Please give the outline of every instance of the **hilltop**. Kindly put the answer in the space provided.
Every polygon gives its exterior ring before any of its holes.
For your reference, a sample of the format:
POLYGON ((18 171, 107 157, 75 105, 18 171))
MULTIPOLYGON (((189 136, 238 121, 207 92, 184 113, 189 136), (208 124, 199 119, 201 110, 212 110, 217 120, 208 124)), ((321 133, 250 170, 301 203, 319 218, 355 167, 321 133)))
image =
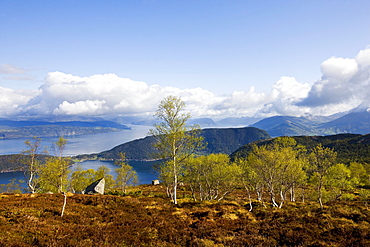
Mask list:
MULTIPOLYGON (((270 138, 269 134, 266 131, 251 127, 247 127, 243 128, 217 128, 203 129, 201 133, 207 146, 202 152, 202 154, 221 153, 231 154, 233 151, 246 144, 258 140, 270 138)), ((158 151, 153 146, 155 138, 151 136, 148 136, 144 138, 135 140, 116 146, 110 150, 95 154, 85 155, 79 155, 75 157, 78 159, 93 159, 112 160, 119 159, 119 153, 121 152, 126 154, 126 158, 132 160, 148 160, 153 159, 153 155, 158 151)))

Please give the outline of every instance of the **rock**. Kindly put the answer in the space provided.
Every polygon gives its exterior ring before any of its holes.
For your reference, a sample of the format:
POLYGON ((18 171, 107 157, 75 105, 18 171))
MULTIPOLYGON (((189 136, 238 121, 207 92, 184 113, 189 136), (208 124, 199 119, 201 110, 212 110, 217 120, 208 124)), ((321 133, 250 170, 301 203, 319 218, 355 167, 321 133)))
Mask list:
POLYGON ((88 195, 97 194, 104 194, 105 184, 105 179, 103 178, 96 181, 87 187, 86 188, 83 192, 83 194, 90 194, 88 195))
POLYGON ((159 180, 152 180, 152 185, 159 185, 160 184, 159 180))

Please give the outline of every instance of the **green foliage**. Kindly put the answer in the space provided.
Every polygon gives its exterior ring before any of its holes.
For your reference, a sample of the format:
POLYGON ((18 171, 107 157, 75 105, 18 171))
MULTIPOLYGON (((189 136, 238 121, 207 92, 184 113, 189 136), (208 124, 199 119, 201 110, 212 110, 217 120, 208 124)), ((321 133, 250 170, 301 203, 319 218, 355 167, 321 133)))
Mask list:
POLYGON ((126 160, 125 155, 124 153, 120 153, 121 160, 115 162, 115 165, 119 166, 119 168, 115 169, 117 175, 116 180, 116 186, 122 190, 125 194, 128 186, 130 186, 138 184, 138 177, 135 170, 134 170, 132 166, 128 165, 125 160, 126 160))
POLYGON ((349 190, 353 188, 352 185, 350 178, 351 178, 351 170, 343 164, 339 163, 332 166, 328 169, 327 181, 326 179, 325 184, 334 194, 334 199, 337 199, 341 197, 343 193, 343 191, 349 190))
MULTIPOLYGON (((310 184, 315 186, 316 190, 316 194, 321 206, 323 201, 339 198, 343 195, 343 191, 357 187, 366 187, 370 185, 370 163, 364 162, 369 160, 370 135, 341 134, 330 136, 308 136, 290 137, 297 141, 298 146, 305 146, 307 152, 300 152, 304 162, 303 166, 303 170, 309 179, 310 184)), ((272 146, 280 138, 260 141, 250 144, 244 146, 231 155, 232 159, 237 161, 245 167, 246 176, 249 180, 244 179, 244 185, 249 189, 253 189, 260 193, 261 189, 261 184, 256 181, 253 171, 250 165, 246 165, 243 159, 250 156, 257 149, 261 150, 268 146, 272 146)), ((270 173, 273 175, 267 177, 272 178, 278 175, 270 173)), ((275 159, 272 155, 270 160, 274 161, 275 159)), ((267 164, 259 164, 262 167, 267 164)), ((312 194, 308 190, 308 194, 312 194)), ((298 174, 296 172, 291 174, 298 174)))
POLYGON ((28 149, 21 152, 25 155, 24 158, 24 162, 26 165, 25 171, 24 172, 28 188, 31 193, 35 193, 36 189, 37 189, 38 183, 36 178, 38 175, 40 168, 41 165, 39 157, 42 153, 46 153, 46 151, 39 150, 41 149, 41 139, 36 137, 35 136, 31 142, 31 140, 27 140, 26 139, 25 144, 28 149))
POLYGON ((187 159, 196 152, 204 147, 203 139, 200 135, 200 130, 198 126, 187 127, 186 122, 190 117, 190 113, 184 113, 185 103, 178 97, 172 96, 168 96, 160 102, 155 115, 162 122, 154 125, 155 129, 151 129, 150 132, 158 141, 153 145, 159 152, 157 157, 165 161, 166 166, 171 165, 171 170, 165 169, 172 175, 170 175, 173 179, 171 186, 172 186, 172 199, 175 205, 177 202, 177 194, 178 178, 181 173, 182 167, 187 159))
POLYGON ((95 177, 95 173, 96 173, 94 169, 83 170, 81 166, 78 166, 72 174, 70 178, 70 188, 72 192, 77 193, 83 193, 83 192, 86 188, 88 186, 94 182, 95 177))
MULTIPOLYGON (((343 163, 347 165, 351 162, 358 162, 362 164, 370 164, 370 134, 366 135, 350 134, 337 134, 339 135, 323 136, 298 136, 290 137, 295 139, 298 145, 305 146, 307 150, 310 150, 317 146, 321 144, 324 147, 329 148, 337 152, 337 163, 343 163)), ((268 145, 276 138, 258 141, 254 143, 248 144, 243 146, 230 155, 232 159, 243 158, 247 157, 252 150, 253 145, 268 145)))
POLYGON ((219 200, 223 199, 225 195, 231 192, 239 186, 239 180, 242 172, 240 167, 235 164, 230 162, 229 156, 225 154, 213 154, 206 156, 201 156, 189 159, 184 168, 184 181, 191 189, 193 198, 196 200, 219 200))
POLYGON ((309 173, 311 176, 311 182, 316 186, 318 195, 318 200, 320 204, 321 208, 323 208, 323 204, 322 200, 323 196, 323 192, 325 188, 325 184, 327 183, 328 175, 330 168, 336 164, 337 153, 330 148, 326 148, 321 145, 316 146, 318 147, 313 148, 311 152, 308 156, 309 164, 309 173))
POLYGON ((276 139, 269 145, 259 146, 255 145, 252 152, 248 155, 247 162, 243 164, 244 174, 253 180, 247 182, 244 178, 245 183, 250 187, 258 188, 265 187, 268 191, 273 206, 281 207, 286 198, 286 193, 290 190, 293 192, 295 186, 303 185, 305 183, 306 175, 304 171, 305 161, 301 154, 306 150, 302 147, 297 145, 296 141, 292 138, 288 137, 281 137, 276 139), (280 205, 277 205, 276 198, 280 194, 280 205), (253 181, 254 185, 251 184, 253 181))
POLYGON ((39 192, 52 192, 56 193, 65 192, 68 187, 68 176, 71 171, 70 168, 71 165, 68 159, 63 158, 61 159, 57 157, 52 157, 47 159, 46 163, 41 166, 39 172, 38 176, 36 180, 39 185, 39 192))
POLYGON ((351 179, 351 183, 355 186, 366 186, 370 185, 370 173, 367 172, 363 165, 357 162, 351 162, 348 168, 350 168, 349 169, 351 173, 350 175, 351 179))
POLYGON ((75 193, 83 193, 83 192, 86 188, 87 187, 94 182, 102 178, 106 179, 105 180, 105 191, 111 191, 115 186, 116 182, 111 174, 109 174, 110 170, 105 166, 101 166, 96 170, 93 169, 83 170, 81 166, 80 166, 75 169, 75 171, 71 174, 70 179, 70 190, 75 193))
POLYGON ((18 154, 14 154, 10 155, 0 155, 0 172, 20 171, 24 170, 26 166, 26 164, 24 164, 24 155, 18 154))
POLYGON ((361 200, 364 201, 366 208, 368 205, 369 200, 370 202, 370 190, 365 189, 361 189, 358 193, 358 196, 359 194, 361 200))
POLYGON ((39 185, 39 190, 42 192, 48 192, 48 191, 61 193, 62 192, 66 192, 68 187, 68 177, 70 172, 71 162, 69 158, 63 157, 63 153, 68 140, 63 137, 59 137, 57 142, 53 143, 54 152, 56 156, 53 156, 47 159, 46 163, 42 165, 38 168, 38 176, 36 180, 39 185))

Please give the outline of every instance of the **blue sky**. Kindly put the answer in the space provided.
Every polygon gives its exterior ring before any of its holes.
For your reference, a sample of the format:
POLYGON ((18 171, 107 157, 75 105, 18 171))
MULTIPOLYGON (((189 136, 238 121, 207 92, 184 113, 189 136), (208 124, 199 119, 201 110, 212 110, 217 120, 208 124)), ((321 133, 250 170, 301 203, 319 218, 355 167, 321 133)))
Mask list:
MULTIPOLYGON (((332 67, 323 71, 322 63, 333 57, 339 59, 328 65, 343 69, 350 59, 354 60, 363 51, 362 57, 367 57, 370 40, 370 1, 364 0, 288 1, 207 1, 157 1, 153 0, 131 1, 54 1, 0 0, 0 86, 7 99, 0 101, 1 116, 30 113, 37 114, 85 114, 89 115, 120 114, 151 114, 153 108, 143 106, 151 95, 138 102, 132 99, 122 101, 108 102, 109 94, 104 99, 93 93, 85 97, 56 97, 52 90, 57 80, 61 87, 77 80, 92 92, 99 81, 87 82, 96 75, 113 74, 118 78, 100 79, 114 81, 114 85, 128 83, 138 95, 150 91, 155 95, 162 96, 172 93, 179 95, 187 101, 191 110, 198 116, 227 116, 303 114, 329 114, 349 109, 362 101, 366 96, 349 95, 344 102, 319 99, 317 87, 328 84, 323 81, 327 71, 332 71, 332 67), (305 93, 294 98, 296 91, 305 93), (196 109, 198 104, 204 109, 196 109)), ((368 70, 366 61, 359 70, 353 73, 366 74, 368 70)), ((345 90, 351 79, 342 80, 339 88, 345 90)), ((367 77, 356 85, 367 83, 367 77)), ((338 81, 333 80, 328 85, 337 85, 338 81)), ((158 98, 148 104, 157 105, 158 98)), ((126 86, 118 88, 127 91, 126 86)), ((106 87, 110 87, 109 82, 105 82, 106 87)), ((327 95, 334 98, 339 95, 327 95)))

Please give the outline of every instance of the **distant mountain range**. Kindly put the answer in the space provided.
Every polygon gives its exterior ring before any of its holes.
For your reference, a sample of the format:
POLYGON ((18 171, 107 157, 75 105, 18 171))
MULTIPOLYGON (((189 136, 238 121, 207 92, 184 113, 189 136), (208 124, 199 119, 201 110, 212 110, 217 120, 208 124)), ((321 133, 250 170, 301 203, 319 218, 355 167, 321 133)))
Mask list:
MULTIPOLYGON (((259 140, 270 138, 270 136, 266 131, 251 127, 247 127, 243 128, 217 128, 203 129, 201 134, 204 138, 204 142, 208 144, 201 154, 222 153, 230 154, 240 147, 248 143, 259 140)), ((148 160, 153 159, 155 153, 157 152, 153 145, 156 140, 153 136, 147 136, 147 137, 122 144, 110 150, 95 154, 81 155, 76 156, 77 159, 85 160, 86 159, 91 160, 95 159, 108 160, 112 160, 119 159, 119 152, 125 153, 127 159, 132 160, 148 160)))
POLYGON ((4 139, 19 138, 24 137, 26 138, 35 136, 40 137, 65 136, 103 133, 115 131, 119 131, 123 129, 130 129, 129 127, 113 122, 104 120, 86 121, 60 121, 56 122, 35 120, 27 121, 17 121, 4 119, 0 119, 0 139, 4 139))
MULTIPOLYGON (((247 117, 230 117, 218 120, 214 120, 210 118, 189 119, 188 124, 197 124, 203 128, 216 127, 254 127, 265 130, 273 137, 282 136, 320 135, 331 135, 345 133, 365 134, 370 133, 370 107, 368 104, 364 104, 348 112, 337 113, 330 116, 315 116, 307 115, 299 117, 287 116, 275 116, 262 119, 263 118, 247 117)), ((118 117, 111 120, 123 124, 144 125, 151 126, 159 121, 150 118, 128 117, 118 117)))
POLYGON ((250 126, 266 130, 272 137, 283 136, 319 135, 331 135, 343 133, 366 134, 370 133, 370 112, 365 109, 363 110, 351 111, 343 116, 327 122, 323 122, 302 117, 281 116, 277 116, 264 119, 250 126))
POLYGON ((4 119, 0 119, 0 126, 17 127, 23 127, 44 126, 61 126, 82 127, 105 127, 110 128, 125 129, 129 129, 127 126, 123 125, 110 121, 103 120, 87 121, 59 121, 55 122, 49 121, 17 121, 4 119))
MULTIPOLYGON (((273 137, 283 136, 322 135, 330 135, 344 133, 365 134, 370 133, 370 108, 369 104, 364 104, 346 113, 338 113, 331 116, 313 116, 307 115, 299 117, 287 116, 275 116, 262 119, 253 117, 230 117, 218 120, 214 120, 210 118, 201 118, 189 119, 188 125, 198 125, 202 128, 247 127, 253 127, 265 130, 273 137)), ((5 119, 0 119, 0 138, 12 138, 37 136, 42 137, 64 135, 75 135, 90 134, 129 129, 128 125, 139 125, 152 126, 159 121, 152 118, 148 118, 133 116, 116 116, 104 119, 95 117, 82 117, 74 116, 67 119, 59 117, 53 119, 49 117, 13 120, 5 119)))

